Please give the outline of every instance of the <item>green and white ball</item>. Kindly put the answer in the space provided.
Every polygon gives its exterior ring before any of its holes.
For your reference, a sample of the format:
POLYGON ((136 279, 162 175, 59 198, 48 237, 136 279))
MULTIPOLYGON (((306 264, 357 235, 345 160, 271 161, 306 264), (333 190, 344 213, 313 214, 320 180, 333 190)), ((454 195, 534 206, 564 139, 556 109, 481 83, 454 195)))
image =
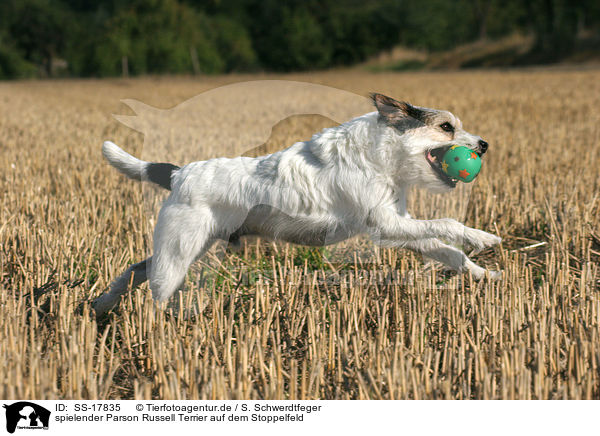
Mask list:
POLYGON ((441 162, 442 169, 449 177, 468 183, 474 180, 480 171, 481 170, 482 162, 478 154, 474 151, 464 146, 453 145, 445 153, 441 162))

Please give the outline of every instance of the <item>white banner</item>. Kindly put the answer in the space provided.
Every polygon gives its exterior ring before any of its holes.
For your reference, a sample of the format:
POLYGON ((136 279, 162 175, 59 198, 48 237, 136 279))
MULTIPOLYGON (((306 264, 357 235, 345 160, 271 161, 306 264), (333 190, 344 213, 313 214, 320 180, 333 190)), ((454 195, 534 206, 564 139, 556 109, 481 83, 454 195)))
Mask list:
POLYGON ((44 430, 41 435, 107 435, 110 431, 115 435, 143 432, 166 434, 170 431, 186 434, 217 434, 237 432, 244 435, 258 434, 263 435, 306 435, 313 431, 315 435, 334 433, 363 435, 378 431, 392 431, 396 434, 426 435, 430 434, 491 435, 522 434, 580 434, 591 430, 596 433, 598 402, 594 401, 329 401, 143 401, 136 400, 120 401, 7 401, 2 401, 5 411, 0 421, 0 434, 36 435, 36 430, 44 430))

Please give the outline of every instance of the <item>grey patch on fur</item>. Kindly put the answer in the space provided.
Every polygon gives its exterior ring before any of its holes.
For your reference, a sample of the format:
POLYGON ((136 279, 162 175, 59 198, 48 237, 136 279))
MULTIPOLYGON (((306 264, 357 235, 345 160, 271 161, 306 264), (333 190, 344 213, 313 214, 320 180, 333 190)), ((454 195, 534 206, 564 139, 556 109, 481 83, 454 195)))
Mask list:
POLYGON ((403 133, 408 130, 419 128, 425 126, 425 123, 417 119, 410 117, 405 117, 398 120, 392 123, 388 122, 385 118, 379 115, 379 119, 385 124, 389 125, 389 126, 394 128, 400 132, 403 133))
POLYGON ((279 160, 274 156, 278 153, 274 153, 273 155, 268 155, 259 159, 262 159, 258 162, 256 171, 258 176, 268 178, 276 176, 278 172, 279 160))
POLYGON ((402 131, 421 127, 431 122, 435 116, 435 112, 413 106, 406 102, 399 101, 381 94, 372 93, 371 96, 373 102, 379 113, 379 120, 390 126, 402 131))
POLYGON ((407 113, 411 117, 422 122, 422 123, 427 124, 434 118, 435 114, 434 112, 422 109, 411 105, 405 102, 400 102, 404 107, 403 111, 407 113))
POLYGON ((321 168, 325 167, 325 163, 317 156, 313 150, 314 145, 312 141, 305 142, 300 151, 300 155, 303 157, 305 162, 309 165, 317 168, 321 168))
POLYGON ((149 163, 145 169, 145 179, 159 185, 165 189, 171 190, 171 176, 173 172, 181 168, 169 163, 149 163))

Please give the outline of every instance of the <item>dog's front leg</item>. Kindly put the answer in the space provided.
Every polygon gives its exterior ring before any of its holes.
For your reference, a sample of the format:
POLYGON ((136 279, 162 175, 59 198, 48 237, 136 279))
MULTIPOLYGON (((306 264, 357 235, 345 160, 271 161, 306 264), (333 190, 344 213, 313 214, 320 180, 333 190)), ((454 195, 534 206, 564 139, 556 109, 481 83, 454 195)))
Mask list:
POLYGON ((419 220, 400 215, 391 208, 381 207, 372 211, 369 215, 369 224, 371 228, 371 236, 374 240, 391 241, 416 241, 426 239, 441 239, 454 244, 467 244, 477 249, 482 249, 500 243, 501 238, 481 230, 470 228, 453 219, 419 220))
MULTIPOLYGON (((462 272, 469 271, 475 279, 479 280, 483 278, 486 270, 473 262, 465 253, 458 249, 444 243, 437 239, 426 239, 406 242, 398 242, 394 245, 412 250, 441 263, 457 271, 462 272)), ((502 272, 488 270, 490 277, 495 280, 500 279, 502 275, 502 272)))

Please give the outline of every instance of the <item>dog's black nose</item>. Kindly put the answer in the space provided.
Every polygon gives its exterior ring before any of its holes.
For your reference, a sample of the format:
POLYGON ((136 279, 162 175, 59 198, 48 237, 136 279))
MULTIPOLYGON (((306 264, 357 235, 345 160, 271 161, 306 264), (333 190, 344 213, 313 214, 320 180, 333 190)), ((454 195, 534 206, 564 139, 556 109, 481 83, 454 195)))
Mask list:
POLYGON ((478 142, 478 144, 480 148, 480 153, 482 154, 486 152, 488 148, 488 143, 485 141, 481 139, 478 142))

